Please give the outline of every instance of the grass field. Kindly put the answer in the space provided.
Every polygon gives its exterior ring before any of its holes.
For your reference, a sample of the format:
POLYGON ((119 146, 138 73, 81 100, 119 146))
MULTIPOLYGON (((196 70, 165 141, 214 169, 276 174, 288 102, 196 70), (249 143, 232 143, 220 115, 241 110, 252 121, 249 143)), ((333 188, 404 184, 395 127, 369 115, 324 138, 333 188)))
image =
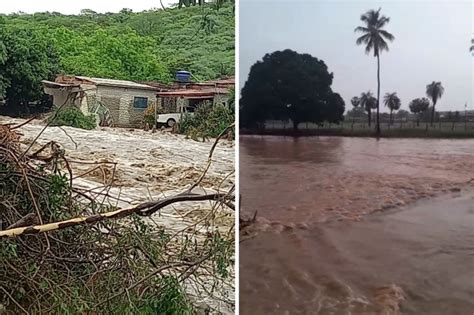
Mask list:
MULTIPOLYGON (((369 127, 367 123, 358 121, 354 122, 348 121, 338 124, 324 124, 322 126, 310 123, 304 123, 300 124, 297 132, 294 131, 292 125, 287 123, 271 121, 266 123, 264 129, 256 130, 251 130, 241 129, 241 134, 283 135, 294 136, 337 136, 360 137, 371 137, 375 135, 375 124, 369 127)), ((420 122, 418 126, 415 122, 410 121, 408 122, 394 122, 392 125, 387 122, 381 122, 382 137, 394 137, 407 138, 411 137, 422 138, 474 138, 474 122, 438 122, 431 125, 425 122, 420 122)))

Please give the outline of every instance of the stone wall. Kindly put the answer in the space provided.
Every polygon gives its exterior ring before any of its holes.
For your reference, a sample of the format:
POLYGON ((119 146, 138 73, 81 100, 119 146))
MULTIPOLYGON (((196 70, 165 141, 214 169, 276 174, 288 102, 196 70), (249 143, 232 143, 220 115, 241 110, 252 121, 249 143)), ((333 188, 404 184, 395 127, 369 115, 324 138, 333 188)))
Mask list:
POLYGON ((100 101, 109 108, 114 126, 121 127, 141 127, 143 123, 144 113, 145 109, 137 108, 133 108, 134 97, 144 97, 148 98, 148 107, 156 102, 156 92, 152 90, 103 86, 98 86, 97 96, 100 101))
POLYGON ((80 85, 83 90, 81 97, 80 109, 85 115, 89 115, 91 112, 91 108, 96 101, 97 97, 97 88, 93 85, 80 85))

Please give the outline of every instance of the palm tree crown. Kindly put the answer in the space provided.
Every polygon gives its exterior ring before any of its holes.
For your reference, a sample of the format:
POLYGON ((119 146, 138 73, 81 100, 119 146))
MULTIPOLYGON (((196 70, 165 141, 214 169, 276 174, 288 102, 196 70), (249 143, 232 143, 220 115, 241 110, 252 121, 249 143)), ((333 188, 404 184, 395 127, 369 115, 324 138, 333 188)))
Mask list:
POLYGON ((392 93, 386 93, 384 97, 384 105, 388 107, 391 111, 399 109, 401 105, 401 101, 397 95, 396 91, 392 93))
POLYGON ((378 56, 384 50, 388 51, 389 49, 388 45, 386 40, 392 41, 394 40, 394 36, 383 28, 391 19, 380 14, 380 8, 377 10, 370 10, 361 16, 361 20, 367 25, 355 28, 355 32, 360 32, 364 34, 355 41, 357 45, 365 44, 365 50, 368 55, 373 49, 374 56, 378 56))
POLYGON ((438 99, 441 98, 444 92, 444 89, 441 83, 442 82, 437 82, 433 81, 432 83, 427 85, 426 88, 426 95, 432 100, 433 104, 436 104, 438 99))
POLYGON ((358 107, 360 103, 360 101, 359 97, 355 96, 351 99, 351 103, 353 107, 358 107))
POLYGON ((371 91, 367 91, 369 92, 363 92, 360 97, 359 100, 360 105, 367 111, 370 111, 371 109, 375 109, 377 104, 376 105, 376 100, 371 91))

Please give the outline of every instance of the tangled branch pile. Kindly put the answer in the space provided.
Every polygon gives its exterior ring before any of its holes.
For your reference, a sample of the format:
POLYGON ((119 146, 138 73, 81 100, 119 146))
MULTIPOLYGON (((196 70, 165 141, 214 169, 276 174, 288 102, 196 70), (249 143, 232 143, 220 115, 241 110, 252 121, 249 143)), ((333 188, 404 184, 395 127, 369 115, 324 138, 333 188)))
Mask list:
POLYGON ((28 154, 21 146, 18 126, 0 125, 0 312, 43 314, 185 314, 194 312, 194 303, 183 284, 190 281, 209 295, 213 295, 213 290, 230 277, 234 244, 234 232, 223 233, 212 224, 216 210, 229 204, 230 194, 197 195, 189 191, 165 199, 149 202, 125 209, 117 209, 106 190, 93 196, 72 186, 73 175, 63 149, 53 141, 28 154), (161 208, 173 202, 211 200, 212 208, 201 221, 201 225, 190 226, 179 232, 170 233, 151 216, 161 208))

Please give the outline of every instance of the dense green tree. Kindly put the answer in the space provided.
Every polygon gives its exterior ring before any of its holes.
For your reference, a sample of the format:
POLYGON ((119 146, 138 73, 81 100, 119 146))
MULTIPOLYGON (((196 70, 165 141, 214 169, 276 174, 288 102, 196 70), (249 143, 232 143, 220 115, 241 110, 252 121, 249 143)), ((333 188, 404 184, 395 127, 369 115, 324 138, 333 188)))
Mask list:
POLYGON ((365 110, 361 107, 359 107, 360 103, 360 98, 357 96, 355 96, 351 98, 351 104, 353 107, 352 109, 347 112, 347 117, 351 117, 355 119, 357 117, 365 117, 365 110))
POLYGON ((6 28, 2 31, 0 42, 3 42, 4 57, 3 60, 4 65, 0 68, 0 77, 3 78, 4 96, 9 107, 13 107, 21 105, 25 108, 28 103, 34 101, 39 101, 43 94, 41 81, 45 79, 53 79, 58 71, 58 57, 52 41, 45 36, 43 30, 29 27, 18 26, 6 28))
POLYGON ((355 32, 360 32, 364 34, 355 41, 357 45, 365 44, 365 50, 367 54, 373 51, 374 55, 377 59, 377 96, 376 103, 377 107, 376 126, 376 134, 380 136, 380 124, 379 120, 380 104, 380 53, 384 50, 388 51, 389 49, 387 41, 394 41, 394 36, 383 28, 391 19, 380 14, 381 8, 377 10, 370 10, 361 16, 360 20, 366 24, 364 26, 360 26, 355 29, 355 32))
POLYGON ((428 99, 423 97, 424 98, 419 98, 412 100, 409 104, 409 108, 412 113, 414 113, 417 117, 417 125, 419 125, 420 118, 422 113, 426 111, 430 107, 430 103, 428 99))
POLYGON ((0 99, 3 99, 5 96, 6 89, 9 84, 7 79, 3 70, 6 62, 7 56, 7 51, 4 42, 4 20, 0 15, 0 99))
POLYGON ((63 72, 70 74, 99 77, 140 81, 149 81, 154 80, 158 81, 169 82, 172 78, 164 62, 161 62, 154 52, 154 48, 153 39, 139 36, 131 29, 119 32, 113 29, 99 29, 85 36, 79 33, 63 28, 59 28, 54 32, 53 36, 57 44, 58 50, 62 57, 61 66, 63 72))
POLYGON ((398 119, 405 119, 405 120, 409 118, 409 111, 402 109, 401 109, 395 114, 398 119))
MULTIPOLYGON (((0 99, 3 99, 5 95, 6 90, 9 84, 9 80, 4 76, 7 75, 3 72, 5 71, 0 70, 0 99)), ((6 48, 3 42, 3 38, 0 34, 0 69, 4 69, 7 58, 7 53, 6 48)))
POLYGON ((442 82, 437 82, 433 81, 432 83, 427 85, 426 88, 426 95, 431 99, 433 104, 431 112, 431 119, 430 124, 433 125, 434 118, 435 114, 435 107, 437 102, 439 98, 441 98, 444 92, 444 89, 441 83, 442 82))
MULTIPOLYGON (((178 8, 180 8, 194 6, 198 5, 201 6, 206 4, 205 0, 178 0, 178 8)), ((216 8, 220 8, 224 4, 229 2, 233 3, 236 1, 230 0, 216 0, 214 1, 213 1, 216 8)))
POLYGON ((234 53, 235 49, 234 32, 234 15, 232 3, 223 3, 217 11, 212 4, 179 9, 177 8, 151 10, 135 13, 128 9, 124 9, 118 13, 99 13, 85 9, 78 15, 65 15, 55 12, 49 12, 30 14, 13 14, 5 16, 6 27, 20 26, 45 29, 45 38, 51 39, 59 53, 59 64, 63 71, 69 74, 76 74, 104 76, 114 79, 123 79, 143 81, 153 79, 167 81, 172 79, 176 70, 187 70, 192 72, 195 77, 204 80, 218 79, 222 74, 234 75, 234 53), (203 16, 206 16, 206 26, 202 28, 203 16))
POLYGON ((389 108, 390 112, 390 124, 392 124, 392 115, 393 111, 396 111, 400 109, 401 105, 401 101, 396 92, 392 92, 394 93, 386 93, 384 97, 384 105, 389 108))
POLYGON ((242 90, 241 107, 241 122, 244 127, 256 127, 267 119, 292 120, 294 131, 298 130, 298 125, 303 122, 309 122, 320 123, 324 121, 337 122, 343 120, 344 102, 339 94, 333 92, 331 88, 333 74, 328 72, 328 68, 324 62, 308 54, 300 54, 291 50, 283 50, 264 55, 263 60, 254 64, 251 68, 248 80, 242 90))
POLYGON ((355 96, 351 98, 351 103, 354 108, 359 106, 360 104, 360 98, 356 96, 355 96))
POLYGON ((361 95, 359 99, 360 105, 363 109, 364 108, 367 113, 368 117, 368 125, 371 126, 372 116, 372 110, 376 108, 377 108, 377 101, 373 95, 372 92, 368 91, 369 92, 365 92, 361 93, 361 95))

